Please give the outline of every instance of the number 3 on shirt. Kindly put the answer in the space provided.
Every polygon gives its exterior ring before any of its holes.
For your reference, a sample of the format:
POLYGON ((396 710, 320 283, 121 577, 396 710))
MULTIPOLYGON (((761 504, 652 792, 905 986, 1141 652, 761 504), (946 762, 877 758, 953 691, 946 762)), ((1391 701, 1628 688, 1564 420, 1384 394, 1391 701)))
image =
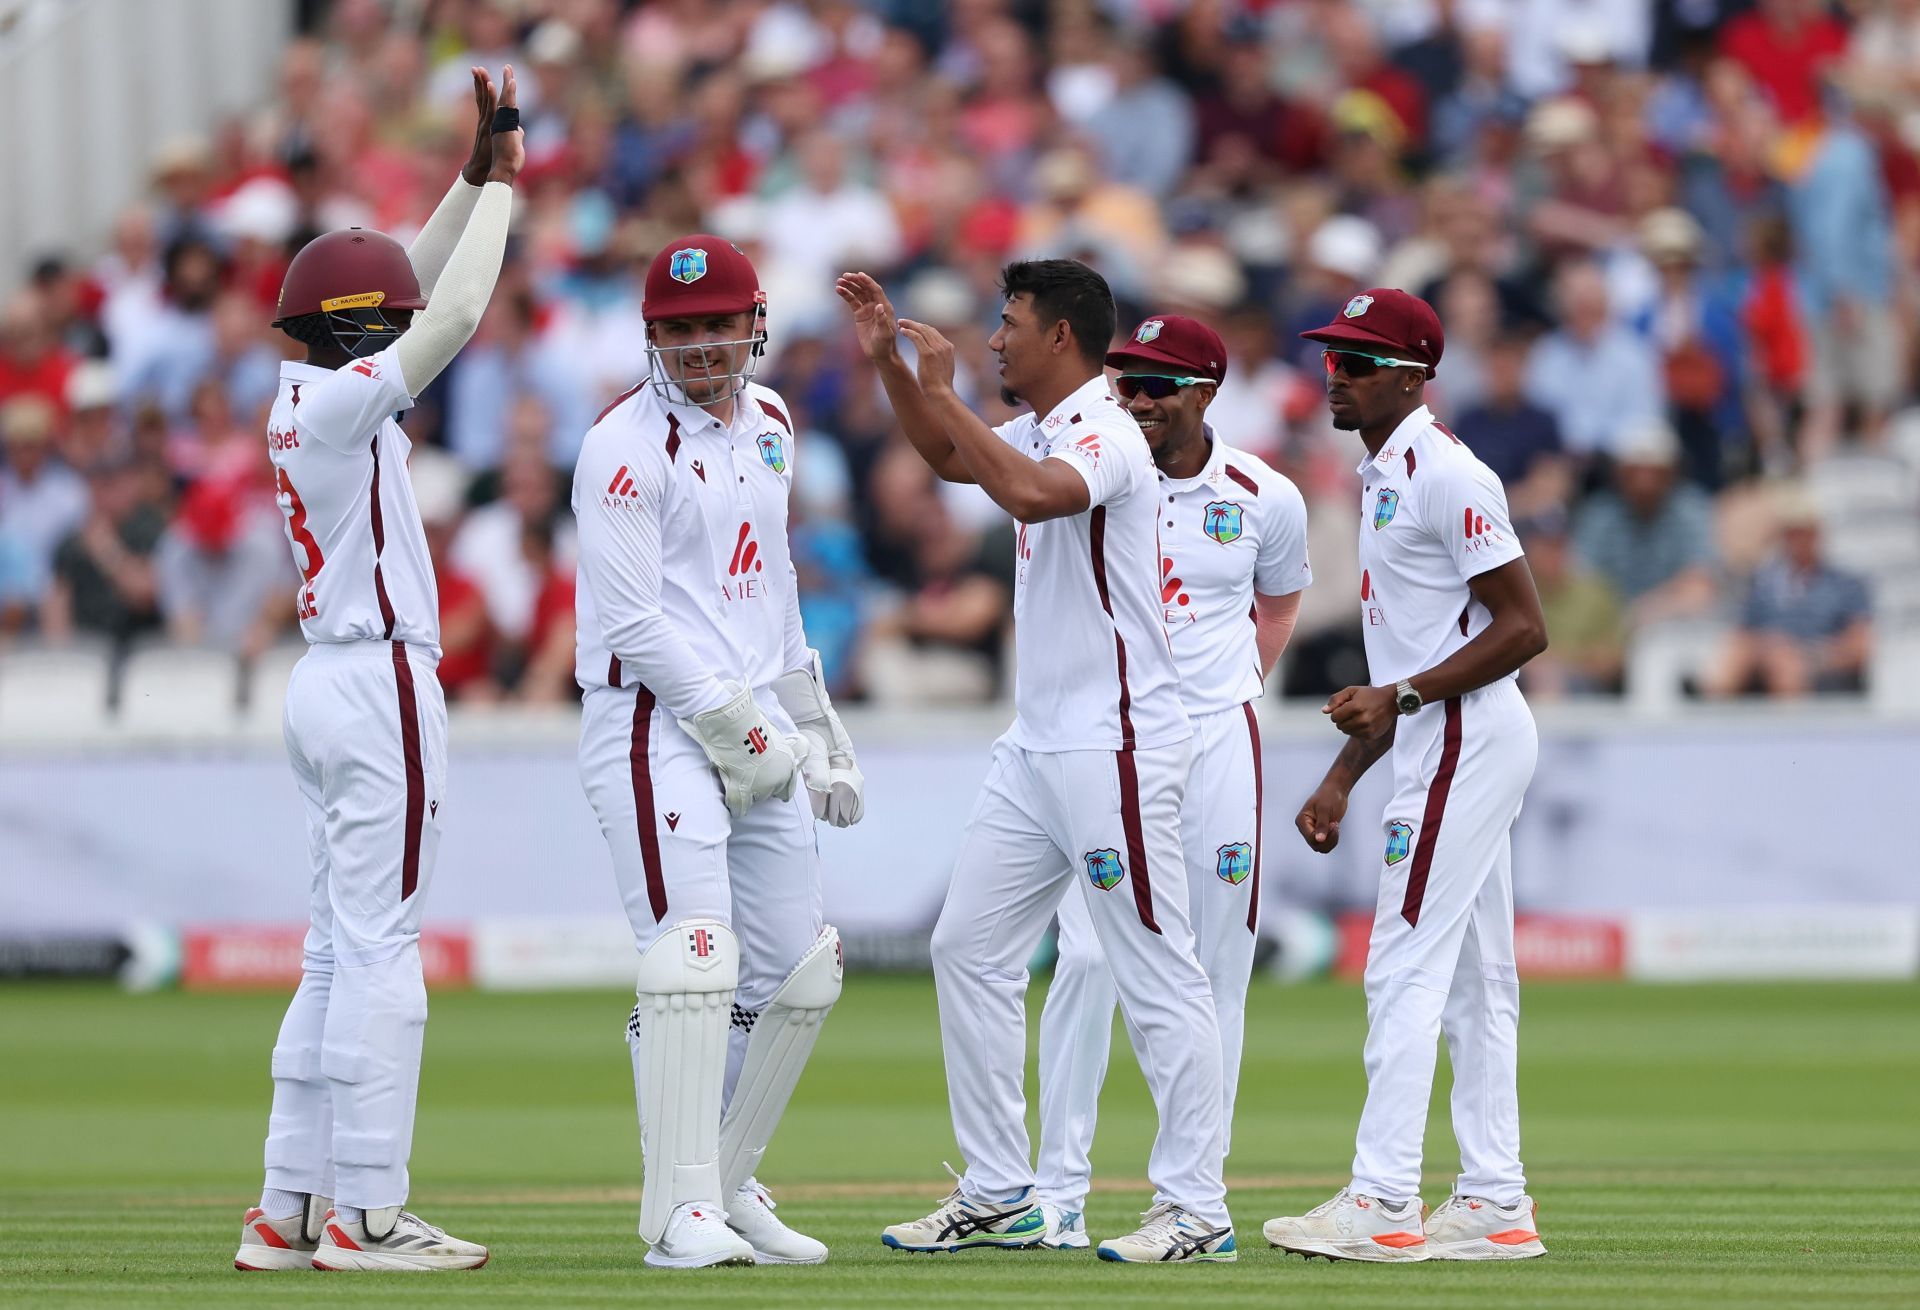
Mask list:
POLYGON ((289 536, 300 549, 303 560, 299 565, 303 582, 308 584, 300 596, 299 616, 302 621, 317 616, 317 607, 310 585, 325 563, 318 543, 307 526, 306 509, 284 468, 276 468, 277 499, 281 509, 287 515, 289 536))

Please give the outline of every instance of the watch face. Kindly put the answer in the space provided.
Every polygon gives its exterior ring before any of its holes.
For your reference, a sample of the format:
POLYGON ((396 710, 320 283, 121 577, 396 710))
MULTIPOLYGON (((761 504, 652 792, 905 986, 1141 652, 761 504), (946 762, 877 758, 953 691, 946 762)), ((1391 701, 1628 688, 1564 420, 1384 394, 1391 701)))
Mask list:
POLYGON ((1398 707, 1402 714, 1410 714, 1418 710, 1423 703, 1417 693, 1409 692, 1400 696, 1398 700, 1398 707))

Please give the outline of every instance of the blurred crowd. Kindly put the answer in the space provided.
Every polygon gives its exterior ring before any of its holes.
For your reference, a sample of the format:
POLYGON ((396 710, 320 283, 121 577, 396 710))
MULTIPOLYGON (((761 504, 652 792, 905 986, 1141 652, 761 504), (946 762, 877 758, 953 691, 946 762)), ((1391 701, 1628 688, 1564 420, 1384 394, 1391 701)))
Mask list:
POLYGON ((1527 674, 1537 695, 1616 693, 1635 635, 1664 623, 1715 620, 1725 633, 1692 689, 1706 696, 1859 689, 1876 619, 1868 580, 1831 563, 1808 479, 1835 459, 1901 459, 1900 414, 1914 403, 1920 216, 1920 0, 952 0, 306 0, 268 103, 167 148, 105 248, 43 252, 0 311, 0 640, 159 637, 251 654, 293 633, 293 575, 260 431, 289 342, 267 326, 286 260, 316 232, 361 223, 408 239, 456 174, 471 132, 470 64, 518 68, 529 156, 508 261, 481 332, 405 421, 440 581, 450 697, 555 701, 572 694, 571 460, 597 411, 645 369, 637 271, 675 234, 711 229, 749 251, 769 295, 772 344, 759 378, 784 392, 799 428, 794 522, 806 622, 839 692, 886 701, 989 698, 1001 688, 1013 549, 1005 519, 973 489, 938 486, 901 440, 831 290, 844 267, 879 275, 901 309, 960 342, 962 386, 990 419, 1009 416, 988 380, 997 270, 1014 256, 1079 256, 1104 271, 1122 302, 1123 329, 1148 311, 1190 312, 1219 326, 1232 366, 1210 415, 1220 436, 1271 461, 1307 494, 1316 577, 1283 675, 1288 694, 1313 695, 1363 678, 1354 572, 1356 438, 1328 425, 1316 348, 1296 338, 1369 285, 1402 285, 1435 303, 1448 334, 1431 406, 1502 475, 1544 596, 1555 645, 1527 674))

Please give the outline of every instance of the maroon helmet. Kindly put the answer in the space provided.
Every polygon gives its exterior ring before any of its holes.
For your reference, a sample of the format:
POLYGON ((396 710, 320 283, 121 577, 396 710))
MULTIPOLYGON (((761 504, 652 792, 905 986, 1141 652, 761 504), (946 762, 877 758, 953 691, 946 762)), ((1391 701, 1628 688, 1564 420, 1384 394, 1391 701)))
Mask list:
POLYGON ((387 319, 384 311, 425 309, 427 303, 405 248, 386 234, 367 229, 351 228, 326 233, 305 245, 291 261, 283 281, 273 326, 285 328, 294 320, 322 315, 327 330, 348 353, 357 356, 377 350, 399 335, 400 327, 387 319))
POLYGON ((643 318, 650 326, 648 348, 655 361, 654 387, 670 399, 671 378, 665 375, 663 354, 752 345, 743 367, 720 376, 733 378, 733 392, 740 392, 751 381, 766 344, 766 297, 750 259, 734 243, 714 234, 694 233, 667 244, 652 260, 645 280, 642 309, 643 318), (749 336, 732 341, 662 348, 655 341, 651 325, 663 320, 717 316, 744 312, 752 314, 749 336))
POLYGON ((1144 365, 1169 367, 1204 378, 1218 384, 1223 381, 1227 370, 1227 353, 1223 341, 1213 329, 1193 318, 1175 314, 1159 314, 1144 320, 1135 330, 1126 344, 1110 351, 1105 358, 1106 365, 1124 371, 1144 365))
POLYGON ((1377 359, 1387 354, 1405 365, 1424 367, 1429 378, 1435 374, 1444 350, 1444 331, 1434 310, 1425 300, 1397 288, 1374 288, 1350 298, 1331 324, 1299 334, 1302 338, 1320 343, 1328 350, 1372 355, 1377 359))

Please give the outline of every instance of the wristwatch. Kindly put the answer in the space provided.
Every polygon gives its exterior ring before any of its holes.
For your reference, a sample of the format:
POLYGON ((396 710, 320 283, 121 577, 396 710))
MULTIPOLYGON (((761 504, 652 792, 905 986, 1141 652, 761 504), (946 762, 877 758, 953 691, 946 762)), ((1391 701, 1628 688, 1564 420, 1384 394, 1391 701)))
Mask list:
POLYGON ((1421 696, 1412 686, 1409 680, 1403 679, 1396 684, 1395 704, 1401 716, 1415 714, 1422 706, 1423 702, 1421 696))

